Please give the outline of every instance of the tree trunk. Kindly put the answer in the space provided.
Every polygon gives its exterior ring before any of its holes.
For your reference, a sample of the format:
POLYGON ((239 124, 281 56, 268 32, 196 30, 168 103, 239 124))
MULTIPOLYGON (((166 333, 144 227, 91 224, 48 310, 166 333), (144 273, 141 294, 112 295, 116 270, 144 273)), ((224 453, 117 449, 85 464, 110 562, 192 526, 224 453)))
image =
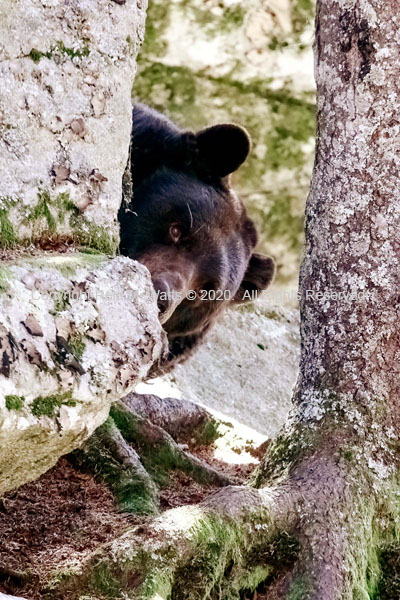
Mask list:
POLYGON ((79 584, 92 592, 100 590, 99 580, 113 582, 136 598, 168 599, 247 598, 258 588, 268 600, 285 599, 341 600, 400 597, 384 559, 391 555, 391 564, 396 564, 399 530, 399 400, 400 372, 399 315, 400 204, 398 199, 400 79, 397 3, 374 0, 351 3, 335 0, 318 0, 315 49, 318 96, 318 138, 314 171, 306 212, 306 247, 300 275, 302 357, 292 413, 286 426, 268 448, 252 488, 226 486, 198 507, 184 507, 165 513, 162 517, 130 532, 89 559, 82 569, 67 578, 61 594, 79 584))

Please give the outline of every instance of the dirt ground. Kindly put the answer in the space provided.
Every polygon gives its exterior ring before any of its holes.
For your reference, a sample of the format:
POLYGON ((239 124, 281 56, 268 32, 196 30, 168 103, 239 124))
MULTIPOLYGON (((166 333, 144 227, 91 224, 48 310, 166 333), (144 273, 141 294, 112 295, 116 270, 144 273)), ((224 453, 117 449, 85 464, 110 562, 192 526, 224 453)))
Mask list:
MULTIPOLYGON (((79 562, 99 546, 114 539, 134 525, 144 523, 151 517, 146 517, 121 513, 115 505, 112 494, 105 485, 96 481, 92 476, 80 473, 65 458, 61 458, 56 466, 37 480, 23 486, 14 492, 7 493, 0 501, 0 592, 19 595, 29 600, 41 599, 41 582, 53 571, 69 564, 79 562)), ((162 511, 173 507, 201 502, 214 488, 196 483, 187 476, 179 472, 174 472, 167 487, 161 490, 160 507, 162 511)), ((254 468, 256 464, 230 465, 211 458, 210 449, 196 449, 196 454, 209 462, 239 482, 243 482, 254 468)))

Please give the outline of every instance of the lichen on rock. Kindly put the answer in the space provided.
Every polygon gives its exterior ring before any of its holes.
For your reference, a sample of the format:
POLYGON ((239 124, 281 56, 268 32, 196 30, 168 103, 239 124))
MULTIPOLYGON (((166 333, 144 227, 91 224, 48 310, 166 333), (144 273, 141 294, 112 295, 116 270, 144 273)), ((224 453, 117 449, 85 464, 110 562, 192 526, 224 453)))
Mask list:
POLYGON ((59 456, 77 447, 107 418, 111 402, 131 391, 166 350, 166 337, 159 322, 155 294, 148 271, 141 265, 123 257, 108 260, 104 255, 69 254, 17 260, 6 265, 7 273, 0 296, 0 493, 33 479, 55 464, 59 456))
POLYGON ((0 248, 9 247, 24 241, 35 242, 44 234, 71 234, 74 244, 92 246, 113 254, 117 246, 118 229, 116 217, 121 197, 121 183, 128 156, 131 116, 130 91, 135 73, 136 54, 143 35, 146 6, 132 1, 121 4, 87 0, 77 3, 35 2, 31 0, 21 3, 2 1, 0 6, 0 81, 2 92, 0 100, 0 170, 2 174, 0 185, 0 248))

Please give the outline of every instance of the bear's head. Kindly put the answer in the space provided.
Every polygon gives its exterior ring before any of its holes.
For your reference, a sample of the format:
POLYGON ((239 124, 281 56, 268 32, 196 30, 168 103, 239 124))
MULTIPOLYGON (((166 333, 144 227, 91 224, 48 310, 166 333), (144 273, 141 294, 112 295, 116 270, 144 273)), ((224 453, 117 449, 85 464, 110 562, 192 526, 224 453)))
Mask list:
POLYGON ((161 115, 139 104, 133 114, 132 172, 133 182, 133 197, 129 205, 122 206, 119 215, 121 227, 121 253, 141 262, 149 269, 157 295, 161 321, 168 335, 170 350, 169 364, 173 364, 185 357, 209 328, 223 308, 231 304, 249 301, 270 284, 274 273, 274 263, 272 258, 253 252, 257 242, 256 230, 242 203, 230 186, 229 177, 245 160, 250 150, 250 140, 246 131, 237 125, 227 124, 213 126, 196 133, 181 131, 161 115))

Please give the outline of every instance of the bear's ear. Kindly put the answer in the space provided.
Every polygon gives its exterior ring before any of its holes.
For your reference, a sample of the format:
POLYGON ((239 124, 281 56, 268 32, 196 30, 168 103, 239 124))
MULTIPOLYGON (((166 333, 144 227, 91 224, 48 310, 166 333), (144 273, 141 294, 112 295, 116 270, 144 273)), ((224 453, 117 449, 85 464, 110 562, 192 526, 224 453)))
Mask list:
POLYGON ((275 271, 275 265, 274 261, 271 257, 262 255, 254 252, 251 257, 242 282, 233 300, 234 303, 244 303, 254 301, 260 293, 269 286, 273 279, 275 271))
POLYGON ((197 148, 198 154, 201 164, 205 166, 210 173, 222 178, 234 172, 246 159, 251 149, 251 143, 249 135, 245 129, 237 125, 231 124, 220 124, 203 129, 196 134, 197 148))

